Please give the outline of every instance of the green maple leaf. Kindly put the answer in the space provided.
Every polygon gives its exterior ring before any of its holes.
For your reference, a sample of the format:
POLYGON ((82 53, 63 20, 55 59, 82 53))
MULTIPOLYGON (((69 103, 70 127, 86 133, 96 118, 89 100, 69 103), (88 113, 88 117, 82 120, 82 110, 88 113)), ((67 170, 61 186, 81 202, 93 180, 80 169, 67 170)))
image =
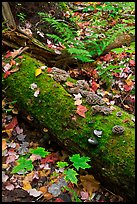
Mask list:
POLYGON ((64 173, 66 176, 64 177, 66 181, 71 181, 73 183, 77 184, 78 179, 77 179, 76 175, 78 175, 76 171, 72 169, 67 169, 69 170, 65 170, 64 173))
POLYGON ((63 168, 69 165, 67 162, 63 162, 59 161, 61 162, 57 162, 57 167, 62 168, 63 168))
POLYGON ((34 167, 31 160, 27 160, 27 159, 23 157, 17 160, 17 161, 19 164, 13 168, 12 172, 10 173, 18 173, 19 171, 23 171, 21 172, 26 173, 28 171, 32 171, 34 167))
POLYGON ((86 168, 90 168, 91 166, 85 162, 91 161, 90 160, 90 158, 88 157, 82 156, 81 158, 79 154, 76 154, 71 157, 69 157, 70 161, 73 162, 73 166, 78 170, 79 170, 79 168, 85 169, 86 168))
POLYGON ((45 148, 39 147, 38 147, 35 149, 30 148, 29 152, 30 150, 30 153, 41 156, 43 158, 49 154, 49 152, 44 150, 46 149, 45 148))

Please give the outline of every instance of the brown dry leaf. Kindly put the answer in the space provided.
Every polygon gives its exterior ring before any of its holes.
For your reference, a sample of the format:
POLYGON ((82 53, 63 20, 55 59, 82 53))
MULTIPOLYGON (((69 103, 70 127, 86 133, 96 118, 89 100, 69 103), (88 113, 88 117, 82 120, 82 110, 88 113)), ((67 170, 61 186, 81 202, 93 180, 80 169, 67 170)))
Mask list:
POLYGON ((85 191, 87 191, 90 195, 91 196, 93 192, 97 191, 99 188, 100 182, 96 181, 93 175, 87 175, 83 176, 80 176, 80 180, 83 186, 85 191))
POLYGON ((43 186, 39 188, 39 192, 40 190, 42 192, 44 197, 46 200, 51 200, 49 199, 53 198, 53 195, 48 192, 47 187, 48 186, 43 186))
POLYGON ((12 110, 13 115, 14 114, 18 114, 18 110, 15 108, 13 109, 12 110))
POLYGON ((26 175, 24 179, 24 181, 28 182, 33 180, 34 174, 33 170, 32 172, 26 175))
POLYGON ((48 176, 50 174, 50 170, 41 170, 43 171, 39 171, 39 176, 42 177, 48 176))
POLYGON ((6 104, 6 100, 4 98, 2 101, 2 108, 4 108, 6 104))
POLYGON ((22 189, 27 191, 28 190, 32 189, 32 186, 31 186, 29 181, 23 180, 23 185, 22 189))
POLYGON ((6 149, 7 149, 7 144, 5 139, 2 139, 2 151, 6 149))

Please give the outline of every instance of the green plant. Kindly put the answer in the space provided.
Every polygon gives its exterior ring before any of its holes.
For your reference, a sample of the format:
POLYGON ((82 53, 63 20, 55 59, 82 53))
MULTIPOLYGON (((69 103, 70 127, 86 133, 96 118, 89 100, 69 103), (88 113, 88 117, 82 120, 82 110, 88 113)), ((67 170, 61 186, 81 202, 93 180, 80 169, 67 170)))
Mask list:
POLYGON ((18 16, 20 21, 23 22, 24 22, 26 18, 26 14, 25 14, 21 12, 18 14, 16 15, 18 16))
POLYGON ((58 35, 52 34, 46 34, 46 35, 54 40, 54 42, 60 42, 65 46, 67 51, 72 55, 72 57, 80 60, 83 62, 91 62, 95 60, 91 59, 91 55, 89 51, 87 50, 86 49, 84 42, 77 40, 78 34, 78 32, 72 27, 63 22, 58 22, 60 21, 55 19, 55 18, 48 15, 44 13, 41 12, 37 13, 41 16, 43 21, 47 21, 53 28, 55 28, 58 33, 58 35))

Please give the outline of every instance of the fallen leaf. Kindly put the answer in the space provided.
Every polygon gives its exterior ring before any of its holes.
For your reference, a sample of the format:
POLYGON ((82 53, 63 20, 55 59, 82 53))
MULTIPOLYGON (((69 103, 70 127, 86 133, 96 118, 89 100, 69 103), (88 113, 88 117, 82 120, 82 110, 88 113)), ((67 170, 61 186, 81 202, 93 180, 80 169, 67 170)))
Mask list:
POLYGON ((11 56, 12 54, 12 52, 8 50, 6 53, 5 58, 7 58, 11 56))
POLYGON ((16 126, 16 129, 15 127, 17 134, 19 134, 23 133, 23 129, 18 126, 16 126))
POLYGON ((77 107, 76 113, 81 116, 85 118, 86 116, 85 117, 85 112, 88 110, 85 106, 79 105, 77 107))
POLYGON ((2 171, 2 182, 5 183, 8 179, 9 177, 4 173, 6 172, 2 171))
POLYGON ((2 139, 2 151, 6 149, 7 149, 7 144, 5 139, 2 139))
POLYGON ((43 71, 39 68, 35 70, 35 75, 36 77, 40 75, 42 72, 43 71))
POLYGON ((11 191, 14 190, 14 185, 12 184, 7 184, 9 185, 5 186, 6 189, 11 191))
POLYGON ((23 180, 23 185, 22 189, 27 191, 28 190, 32 189, 32 187, 29 181, 23 180))
POLYGON ((82 100, 78 99, 74 102, 74 105, 80 105, 82 102, 82 100))
POLYGON ((35 188, 27 190, 27 192, 28 192, 30 196, 37 197, 41 195, 42 193, 42 192, 37 190, 35 188))
POLYGON ((80 193, 81 197, 82 195, 81 200, 86 200, 90 197, 89 196, 88 192, 82 191, 80 193))
POLYGON ((123 88, 124 86, 124 90, 128 92, 128 91, 132 90, 133 87, 132 86, 124 85, 123 88))
POLYGON ((83 186, 85 191, 89 193, 90 197, 91 196, 93 195, 91 194, 99 189, 100 182, 96 181, 93 175, 86 175, 84 176, 80 176, 80 180, 82 185, 83 186))
POLYGON ((134 60, 130 60, 129 62, 130 66, 135 66, 135 61, 134 60))
POLYGON ((75 98, 73 99, 76 100, 77 100, 83 97, 82 96, 79 92, 78 94, 73 94, 75 98))
POLYGON ((12 73, 10 71, 6 71, 4 75, 4 78, 6 78, 12 73))
POLYGON ((7 130, 12 129, 18 124, 17 117, 14 117, 10 123, 4 128, 7 130))
POLYGON ((22 56, 18 56, 19 59, 22 59, 24 57, 22 56))
POLYGON ((47 72, 49 73, 52 72, 52 68, 47 68, 47 72))
POLYGON ((93 91, 96 92, 99 87, 101 86, 94 81, 92 81, 92 86, 91 86, 93 91))

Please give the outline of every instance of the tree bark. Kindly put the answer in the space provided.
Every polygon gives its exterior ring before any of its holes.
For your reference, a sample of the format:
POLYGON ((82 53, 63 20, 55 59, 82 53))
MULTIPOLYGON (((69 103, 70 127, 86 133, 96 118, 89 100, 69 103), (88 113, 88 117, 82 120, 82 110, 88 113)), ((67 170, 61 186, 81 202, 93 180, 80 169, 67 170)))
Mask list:
POLYGON ((2 15, 4 20, 6 21, 7 27, 12 28, 16 28, 16 24, 13 16, 8 2, 2 2, 2 15))
MULTIPOLYGON (((11 99, 16 100, 19 108, 22 112, 31 115, 37 123, 39 130, 45 128, 49 130, 50 138, 51 139, 63 146, 73 154, 76 153, 83 155, 89 156, 91 160, 92 172, 96 179, 99 179, 104 186, 115 193, 124 197, 128 201, 135 201, 135 150, 134 152, 135 144, 135 132, 134 123, 131 119, 132 116, 121 109, 115 106, 115 108, 110 115, 92 114, 92 106, 88 105, 83 98, 83 104, 88 110, 85 118, 80 116, 76 112, 76 107, 74 104, 74 99, 63 87, 65 83, 62 85, 54 80, 47 71, 45 71, 37 77, 35 77, 35 70, 44 64, 32 58, 28 55, 24 55, 23 61, 19 71, 10 75, 3 82, 8 85, 7 94, 11 99), (99 142, 98 146, 94 146, 88 142, 88 138, 93 137, 93 131, 96 130, 102 130, 103 134, 101 138, 96 138, 99 142), (125 132, 121 136, 112 133, 112 128, 116 125, 124 126, 125 132), (34 97, 34 90, 29 89, 32 83, 36 83, 40 90, 38 97, 34 97), (118 111, 122 112, 122 116, 117 118, 116 114, 118 111), (124 123, 125 119, 127 119, 128 123, 124 123), (91 127, 91 121, 94 122, 91 127)), ((73 79, 68 78, 68 82, 73 79)), ((52 55, 52 52, 46 52, 52 55)))

